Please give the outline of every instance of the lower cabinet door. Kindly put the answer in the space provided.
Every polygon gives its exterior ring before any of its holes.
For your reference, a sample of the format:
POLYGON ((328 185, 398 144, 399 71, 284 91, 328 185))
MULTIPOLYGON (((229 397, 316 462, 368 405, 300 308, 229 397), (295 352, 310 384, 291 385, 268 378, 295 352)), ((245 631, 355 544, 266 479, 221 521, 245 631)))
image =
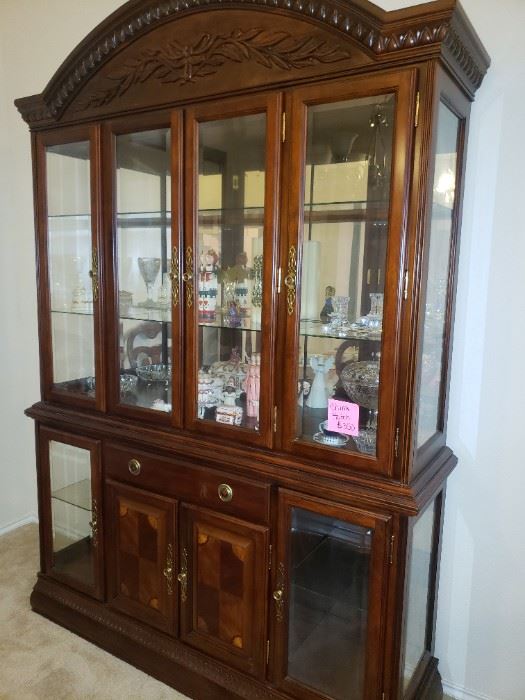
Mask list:
POLYGON ((384 627, 381 621, 386 600, 386 586, 389 557, 387 547, 390 518, 282 490, 279 501, 278 543, 272 583, 272 677, 280 687, 291 695, 313 700, 329 698, 333 700, 377 700, 382 694, 381 676, 384 627))
POLYGON ((108 557, 108 601, 112 606, 133 617, 166 632, 173 632, 176 627, 174 598, 176 561, 176 501, 113 482, 109 480, 107 487, 108 557))
POLYGON ((179 583, 181 607, 181 638, 187 643, 241 670, 258 677, 264 677, 266 666, 268 567, 268 529, 228 516, 184 504, 181 508, 181 543, 179 583))

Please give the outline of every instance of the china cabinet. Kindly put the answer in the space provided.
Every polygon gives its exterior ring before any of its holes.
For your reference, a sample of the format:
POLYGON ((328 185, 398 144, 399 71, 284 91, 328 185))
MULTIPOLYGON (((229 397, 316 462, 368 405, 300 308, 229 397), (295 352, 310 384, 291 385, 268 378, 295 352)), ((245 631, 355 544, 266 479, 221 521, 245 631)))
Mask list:
POLYGON ((31 129, 34 169, 42 398, 26 412, 36 423, 42 567, 30 601, 34 609, 194 698, 298 698, 310 700, 393 700, 441 697, 441 681, 433 652, 440 541, 447 478, 457 462, 445 434, 463 177, 470 105, 488 67, 489 59, 457 0, 442 0, 388 13, 364 0, 195 2, 130 0, 87 36, 60 67, 42 94, 15 103, 31 129))

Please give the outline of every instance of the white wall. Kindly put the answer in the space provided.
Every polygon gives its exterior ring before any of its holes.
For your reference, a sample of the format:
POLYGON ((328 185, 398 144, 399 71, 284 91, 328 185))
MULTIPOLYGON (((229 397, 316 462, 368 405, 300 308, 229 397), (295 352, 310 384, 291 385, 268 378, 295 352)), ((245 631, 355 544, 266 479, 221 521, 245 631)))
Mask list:
MULTIPOLYGON (((455 689, 456 697, 519 700, 525 699, 525 571, 519 503, 525 490, 524 461, 520 456, 525 389, 523 366, 525 327, 522 317, 525 294, 525 221, 517 205, 525 196, 523 123, 525 67, 522 51, 522 28, 525 22, 524 0, 462 0, 465 7, 494 61, 473 108, 467 177, 449 421, 449 441, 461 461, 449 484, 440 587, 436 654, 449 692, 455 689)), ((40 92, 63 58, 92 27, 120 5, 121 0, 0 0, 0 294, 2 391, 0 397, 0 530, 36 512, 32 423, 23 416, 23 409, 39 398, 30 155, 28 131, 12 105, 13 98, 40 92)), ((411 1, 381 0, 385 10, 410 5, 411 1)))

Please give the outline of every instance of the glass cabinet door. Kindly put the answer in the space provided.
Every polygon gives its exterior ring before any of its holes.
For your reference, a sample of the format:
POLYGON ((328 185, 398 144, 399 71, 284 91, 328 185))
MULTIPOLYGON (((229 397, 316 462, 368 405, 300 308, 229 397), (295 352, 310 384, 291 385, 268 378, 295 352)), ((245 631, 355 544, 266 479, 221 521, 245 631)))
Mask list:
POLYGON ((42 479, 47 495, 42 519, 44 524, 46 572, 89 594, 101 597, 101 568, 102 534, 99 470, 99 442, 46 429, 41 429, 40 440, 42 479))
MULTIPOLYGON (((172 322, 173 304, 178 301, 173 291, 178 289, 176 271, 179 265, 178 234, 176 230, 172 246, 172 176, 171 172, 172 144, 171 128, 162 128, 137 130, 130 133, 115 133, 113 142, 115 170, 114 189, 114 208, 116 219, 116 263, 115 306, 118 310, 117 319, 118 360, 119 372, 116 378, 119 410, 130 409, 168 418, 172 411, 173 402, 172 381, 180 370, 178 365, 173 373, 173 345, 172 322)), ((178 203, 176 201, 174 218, 178 217, 178 203)))
POLYGON ((242 105, 226 106, 220 114, 205 107, 190 111, 187 120, 187 150, 193 155, 192 174, 188 182, 194 183, 194 196, 190 191, 187 203, 187 242, 184 273, 188 326, 188 385, 186 409, 190 425, 201 432, 234 434, 242 440, 268 444, 270 431, 272 368, 270 361, 274 330, 271 323, 272 301, 271 291, 278 146, 278 97, 242 101, 242 105))
POLYGON ((398 287, 403 216, 400 192, 404 191, 404 164, 408 148, 408 79, 402 75, 376 80, 377 92, 370 95, 373 85, 335 87, 298 90, 293 102, 292 161, 301 164, 297 180, 292 183, 290 201, 291 219, 290 244, 284 264, 285 312, 288 322, 287 338, 293 386, 288 386, 286 402, 289 417, 286 439, 298 451, 330 450, 334 460, 344 463, 345 455, 373 469, 370 459, 386 458, 390 438, 387 407, 392 399, 392 389, 382 377, 393 377, 393 343, 395 336, 397 299, 388 296, 398 287))
POLYGON ((340 700, 360 700, 378 697, 379 682, 378 671, 379 664, 374 651, 379 644, 376 625, 381 606, 381 582, 383 572, 386 521, 285 491, 280 500, 280 522, 283 526, 279 541, 277 569, 274 574, 273 611, 276 646, 276 674, 281 687, 291 694, 314 699, 318 697, 340 700))
POLYGON ((49 303, 50 326, 48 331, 50 360, 48 366, 44 366, 46 388, 62 399, 95 401, 97 393, 96 382, 98 354, 95 350, 98 300, 100 295, 98 250, 96 245, 97 233, 96 194, 92 185, 97 157, 94 151, 95 137, 86 130, 75 130, 70 141, 59 143, 43 143, 42 164, 45 175, 45 218, 48 291, 44 300, 44 306, 49 303))

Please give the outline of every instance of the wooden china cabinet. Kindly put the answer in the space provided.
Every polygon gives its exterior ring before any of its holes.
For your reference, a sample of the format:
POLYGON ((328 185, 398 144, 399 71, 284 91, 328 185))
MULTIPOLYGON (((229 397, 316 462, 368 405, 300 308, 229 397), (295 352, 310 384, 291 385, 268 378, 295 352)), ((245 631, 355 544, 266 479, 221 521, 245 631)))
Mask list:
POLYGON ((130 0, 86 37, 61 66, 42 94, 16 101, 32 132, 36 217, 42 400, 26 412, 36 422, 42 568, 31 599, 33 609, 195 698, 298 698, 310 700, 392 700, 442 697, 433 645, 440 542, 446 480, 456 463, 445 434, 463 175, 470 104, 489 65, 488 57, 458 2, 443 0, 386 13, 365 0, 264 1, 130 0))

